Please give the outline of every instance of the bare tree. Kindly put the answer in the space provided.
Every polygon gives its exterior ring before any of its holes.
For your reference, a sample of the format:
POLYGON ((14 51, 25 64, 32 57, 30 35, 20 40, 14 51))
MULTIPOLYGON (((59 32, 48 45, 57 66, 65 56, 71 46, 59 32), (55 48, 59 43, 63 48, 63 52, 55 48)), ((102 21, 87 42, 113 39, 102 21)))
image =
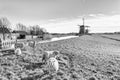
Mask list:
POLYGON ((11 28, 11 24, 9 20, 5 17, 1 17, 3 18, 0 18, 0 27, 4 27, 2 26, 9 28, 11 28))
POLYGON ((40 27, 39 25, 35 25, 33 26, 34 28, 34 34, 37 35, 38 35, 38 34, 40 27))
POLYGON ((45 32, 46 34, 46 29, 44 28, 42 28, 38 25, 35 26, 35 31, 36 35, 44 35, 45 32))
POLYGON ((29 26, 30 28, 30 34, 32 37, 33 39, 34 31, 34 27, 33 26, 29 26))
POLYGON ((16 24, 17 30, 20 31, 27 31, 27 27, 21 23, 17 23, 19 24, 16 24))
POLYGON ((32 36, 33 39, 33 35, 40 35, 44 36, 45 32, 46 34, 46 29, 42 28, 38 25, 33 25, 35 26, 30 26, 30 32, 32 36))
POLYGON ((5 34, 4 30, 6 27, 9 31, 13 30, 11 28, 11 24, 9 20, 5 17, 1 17, 3 18, 0 18, 0 27, 4 28, 3 29, 3 33, 2 31, 3 35, 3 40, 5 40, 5 34))

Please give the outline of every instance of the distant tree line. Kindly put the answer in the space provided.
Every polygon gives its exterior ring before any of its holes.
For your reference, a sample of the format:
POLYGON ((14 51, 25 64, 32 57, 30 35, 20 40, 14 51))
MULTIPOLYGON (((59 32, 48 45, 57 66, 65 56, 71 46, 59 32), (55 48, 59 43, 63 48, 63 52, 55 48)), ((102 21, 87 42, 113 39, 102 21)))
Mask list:
POLYGON ((70 32, 72 33, 50 33, 53 35, 77 35, 79 33, 75 32, 70 32))
POLYGON ((116 34, 120 34, 120 32, 113 32, 116 34))
MULTIPOLYGON (((1 17, 3 18, 0 18, 0 27, 4 27, 8 29, 12 32, 13 31, 22 31, 26 32, 30 35, 44 35, 42 34, 48 33, 45 28, 43 28, 38 25, 28 26, 28 27, 25 25, 21 23, 17 23, 14 29, 12 27, 14 26, 11 26, 11 22, 5 17, 1 17)), ((4 36, 4 33, 3 34, 4 36)))
POLYGON ((42 28, 38 25, 31 26, 27 27, 24 25, 20 23, 16 24, 16 26, 17 29, 16 30, 20 31, 24 31, 31 35, 40 35, 46 33, 47 33, 46 29, 42 28))

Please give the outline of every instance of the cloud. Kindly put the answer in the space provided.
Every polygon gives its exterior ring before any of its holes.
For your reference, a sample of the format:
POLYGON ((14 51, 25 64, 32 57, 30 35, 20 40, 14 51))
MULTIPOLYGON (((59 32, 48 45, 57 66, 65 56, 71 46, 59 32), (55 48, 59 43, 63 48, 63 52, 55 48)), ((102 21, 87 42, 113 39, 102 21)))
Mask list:
POLYGON ((119 24, 120 19, 120 15, 109 15, 111 16, 105 15, 107 16, 103 15, 105 16, 99 16, 93 19, 91 19, 87 20, 87 24, 91 26, 91 31, 94 32, 109 32, 120 31, 120 22, 119 24))
MULTIPOLYGON (((120 16, 119 14, 115 15, 111 15, 97 14, 91 14, 87 16, 91 16, 93 18, 86 18, 85 23, 85 25, 91 26, 90 29, 91 32, 111 32, 120 31, 120 16)), ((81 26, 82 22, 82 19, 80 18, 75 18, 77 19, 68 20, 70 19, 61 22, 59 23, 51 23, 46 25, 46 29, 47 28, 49 32, 59 32, 63 33, 72 32, 77 32, 79 31, 79 27, 76 25, 80 24, 81 26)))
POLYGON ((50 19, 47 21, 56 21, 56 19, 50 19))
MULTIPOLYGON (((75 17, 73 18, 64 18, 48 19, 47 21, 43 20, 25 20, 20 18, 12 17, 8 17, 7 15, 7 17, 14 26, 15 28, 15 24, 19 22, 22 23, 27 26, 31 25, 35 25, 37 24, 46 29, 47 29, 48 32, 62 33, 75 32, 79 32, 79 28, 78 24, 81 25, 82 25, 82 16, 75 17)), ((120 14, 111 15, 97 14, 88 14, 90 15, 86 15, 85 20, 85 25, 91 26, 90 28, 90 32, 111 32, 120 31, 120 14)))
POLYGON ((92 18, 96 18, 101 17, 105 17, 106 15, 100 13, 98 14, 90 14, 86 17, 89 18, 89 17, 92 18))
POLYGON ((89 14, 90 17, 96 17, 98 15, 94 14, 89 14))

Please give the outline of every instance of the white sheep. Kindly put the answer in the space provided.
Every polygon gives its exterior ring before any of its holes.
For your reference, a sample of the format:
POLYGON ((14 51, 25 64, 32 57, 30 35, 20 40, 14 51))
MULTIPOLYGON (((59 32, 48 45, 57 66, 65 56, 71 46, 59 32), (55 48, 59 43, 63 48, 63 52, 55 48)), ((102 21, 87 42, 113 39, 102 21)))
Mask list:
POLYGON ((16 55, 21 55, 22 53, 21 49, 20 48, 16 48, 14 52, 16 55))
POLYGON ((28 46, 32 47, 33 49, 36 45, 36 42, 34 41, 30 41, 29 43, 28 41, 28 46))
POLYGON ((59 68, 59 64, 57 59, 56 58, 59 52, 57 51, 45 51, 45 53, 43 55, 42 61, 45 61, 46 67, 50 75, 51 74, 56 73, 57 72, 59 68))
POLYGON ((45 51, 42 56, 42 62, 46 63, 47 61, 50 57, 51 54, 52 56, 53 52, 54 51, 45 51))
POLYGON ((59 65, 58 60, 54 57, 52 57, 48 59, 47 64, 47 68, 49 72, 49 74, 57 73, 58 69, 59 69, 59 65))
POLYGON ((56 57, 54 56, 58 55, 59 52, 57 51, 46 51, 43 53, 42 60, 44 62, 45 62, 51 57, 56 57))

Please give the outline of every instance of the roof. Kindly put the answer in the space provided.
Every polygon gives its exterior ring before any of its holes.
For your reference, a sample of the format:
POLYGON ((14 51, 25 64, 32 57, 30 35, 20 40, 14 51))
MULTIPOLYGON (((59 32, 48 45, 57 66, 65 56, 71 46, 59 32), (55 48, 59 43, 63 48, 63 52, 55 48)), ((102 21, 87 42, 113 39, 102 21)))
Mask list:
POLYGON ((10 32, 8 28, 4 27, 0 27, 0 33, 8 33, 9 35, 10 32))
POLYGON ((27 34, 27 32, 23 31, 14 31, 11 33, 18 33, 23 34, 27 34))

